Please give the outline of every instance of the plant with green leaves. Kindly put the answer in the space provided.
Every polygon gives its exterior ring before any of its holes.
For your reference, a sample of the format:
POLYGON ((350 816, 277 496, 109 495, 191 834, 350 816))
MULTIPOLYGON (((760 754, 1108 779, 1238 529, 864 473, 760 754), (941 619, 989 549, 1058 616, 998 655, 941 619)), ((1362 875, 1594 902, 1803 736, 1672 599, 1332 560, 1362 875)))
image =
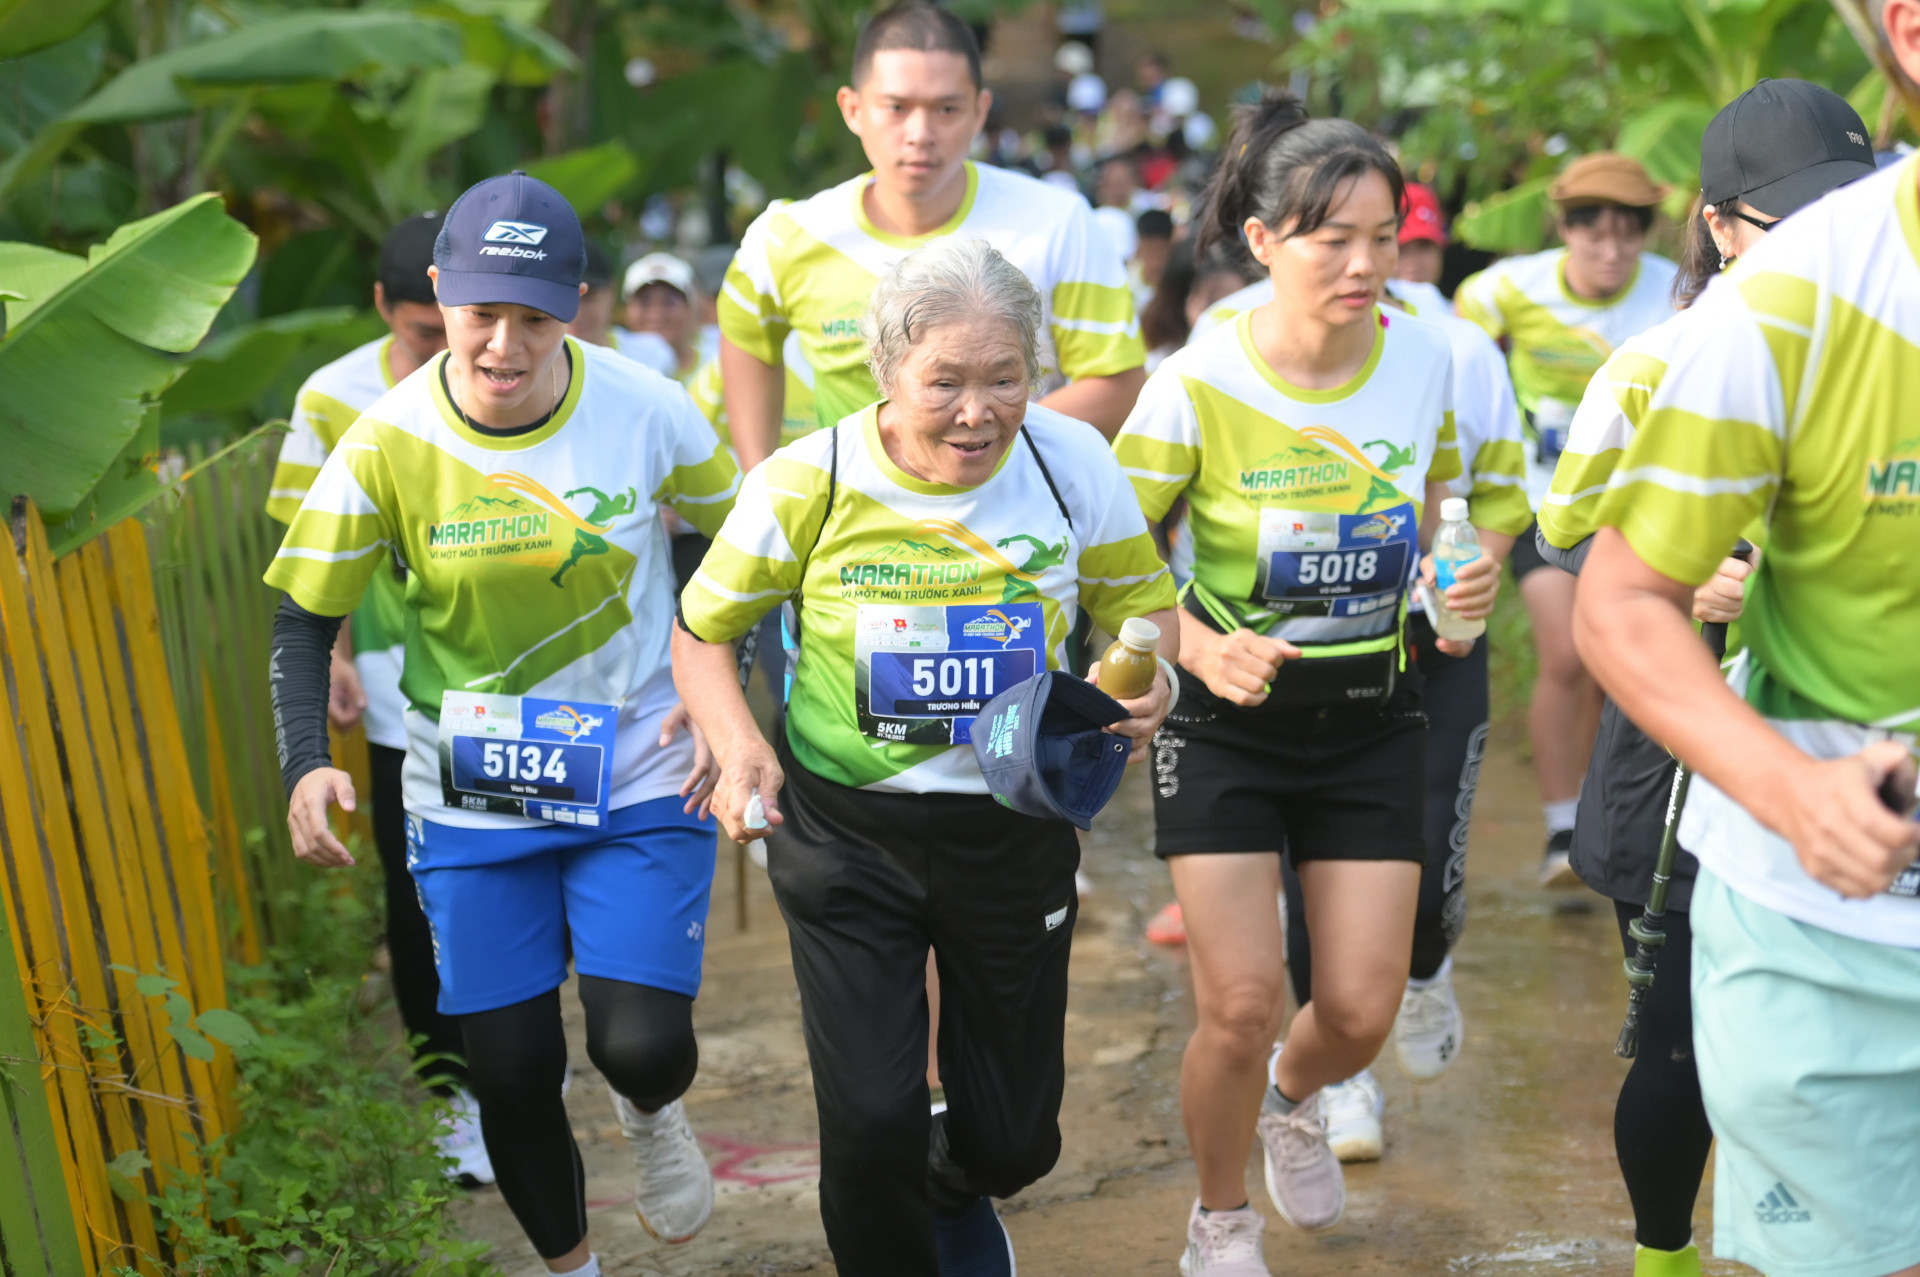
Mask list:
POLYGON ((1877 107, 1884 84, 1849 26, 1835 18, 1835 0, 1347 0, 1284 60, 1314 74, 1316 102, 1398 136, 1407 166, 1467 205, 1456 232, 1474 247, 1520 252, 1539 247, 1549 224, 1547 186, 1571 154, 1611 147, 1641 159, 1656 179, 1675 187, 1668 213, 1679 216, 1697 182, 1700 135, 1712 114, 1762 76, 1791 76, 1816 81, 1877 107))
MULTIPOLYGON (((304 923, 261 969, 235 971, 229 987, 251 991, 234 997, 233 1010, 195 1012, 174 982, 162 975, 141 975, 140 992, 164 1000, 171 1035, 192 1055, 215 1039, 233 1048, 239 1075, 239 1127, 225 1142, 200 1152, 208 1175, 168 1175, 158 1192, 144 1191, 145 1155, 126 1153, 110 1167, 110 1182, 125 1201, 145 1203, 171 1244, 174 1263, 146 1256, 147 1269, 172 1277, 490 1277, 485 1244, 460 1237, 447 1210, 459 1193, 446 1181, 448 1162, 436 1149, 447 1106, 421 1090, 407 1052, 386 1027, 388 1005, 362 994, 376 918, 374 876, 360 873, 342 893, 336 880, 310 877, 292 913, 304 923)), ((137 1277, 130 1267, 114 1270, 114 1277, 137 1277)))
POLYGON ((29 495, 48 521, 55 553, 64 552, 143 506, 164 489, 158 474, 159 400, 184 368, 176 356, 195 349, 254 261, 255 237, 226 214, 217 196, 205 195, 121 228, 83 257, 24 243, 0 243, 0 277, 8 280, 4 331, 0 333, 0 428, 10 445, 0 452, 0 493, 29 495))

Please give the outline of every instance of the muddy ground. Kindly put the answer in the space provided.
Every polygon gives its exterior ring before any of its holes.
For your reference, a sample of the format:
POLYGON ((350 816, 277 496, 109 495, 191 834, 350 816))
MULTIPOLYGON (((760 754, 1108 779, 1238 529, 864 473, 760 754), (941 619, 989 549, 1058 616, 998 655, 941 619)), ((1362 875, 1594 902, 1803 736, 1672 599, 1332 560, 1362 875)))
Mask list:
MULTIPOLYGON (((1417 1087, 1402 1075, 1389 1048, 1375 1067, 1387 1094, 1387 1155, 1377 1164, 1348 1167, 1349 1210, 1338 1228, 1313 1238, 1287 1228, 1261 1194, 1257 1162, 1248 1169, 1253 1201, 1268 1217, 1268 1266, 1290 1277, 1419 1273, 1547 1274, 1631 1272, 1631 1213, 1612 1156, 1611 1111, 1625 1065, 1611 1054, 1625 999, 1616 929, 1604 901, 1582 914, 1533 885, 1542 836, 1536 791, 1513 738, 1496 732, 1483 774, 1470 843, 1468 928, 1456 953, 1456 981, 1467 1025, 1464 1054, 1443 1078, 1417 1087)), ((1083 905, 1073 953, 1063 1154, 1054 1173, 1002 1207, 1024 1277, 1175 1273, 1195 1184, 1178 1113, 1178 1064, 1193 1021, 1185 954, 1146 943, 1144 924, 1172 896, 1168 875, 1147 849, 1152 823, 1143 769, 1138 769, 1085 843, 1084 866, 1097 890, 1083 905)), ((834 1271, 817 1215, 814 1111, 785 934, 763 872, 749 868, 746 929, 737 928, 733 866, 723 859, 710 925, 705 983, 696 1011, 703 1063, 686 1105, 715 1170, 719 1197, 711 1224, 692 1243, 668 1248, 648 1238, 631 1212, 631 1167, 602 1083, 586 1064, 578 1004, 567 994, 568 1031, 578 1072, 568 1100, 587 1168, 593 1243, 608 1274, 828 1274, 834 1271)), ((544 1271, 495 1191, 482 1189, 458 1210, 471 1234, 496 1242, 494 1259, 510 1277, 544 1271)), ((1710 1236, 1710 1180, 1695 1215, 1703 1252, 1710 1236)), ((1750 1273, 1741 1265, 1707 1262, 1708 1273, 1750 1273)))

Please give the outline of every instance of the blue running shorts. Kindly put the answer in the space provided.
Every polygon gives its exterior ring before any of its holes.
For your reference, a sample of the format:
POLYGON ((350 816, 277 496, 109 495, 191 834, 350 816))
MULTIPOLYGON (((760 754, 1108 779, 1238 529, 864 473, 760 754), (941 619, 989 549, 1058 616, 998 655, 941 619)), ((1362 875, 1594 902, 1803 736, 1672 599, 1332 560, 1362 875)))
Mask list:
POLYGON ((1717 1141, 1714 1187, 1714 1252, 1775 1277, 1878 1277, 1920 1262, 1920 950, 1858 940, 1795 920, 1744 897, 1703 867, 1692 899, 1695 1046, 1703 1097, 1717 1141))
POLYGON ((650 986, 693 997, 699 989, 716 845, 716 825, 683 813, 683 798, 670 796, 613 810, 605 830, 555 824, 536 828, 478 830, 444 825, 408 814, 408 862, 433 934, 441 1013, 457 1016, 495 1009, 536 997, 565 983, 569 945, 577 972, 650 986))

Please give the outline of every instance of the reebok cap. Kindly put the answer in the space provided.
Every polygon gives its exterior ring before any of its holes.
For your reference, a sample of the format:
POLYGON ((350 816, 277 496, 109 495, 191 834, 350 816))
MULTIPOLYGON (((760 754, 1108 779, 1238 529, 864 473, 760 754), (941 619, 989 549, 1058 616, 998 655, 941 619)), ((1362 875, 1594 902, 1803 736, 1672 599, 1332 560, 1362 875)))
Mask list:
POLYGON ((434 249, 434 263, 438 270, 438 299, 445 306, 519 303, 567 323, 576 318, 586 263, 585 241, 578 217, 568 202, 551 186, 518 170, 508 175, 486 179, 467 189, 449 210, 434 249))

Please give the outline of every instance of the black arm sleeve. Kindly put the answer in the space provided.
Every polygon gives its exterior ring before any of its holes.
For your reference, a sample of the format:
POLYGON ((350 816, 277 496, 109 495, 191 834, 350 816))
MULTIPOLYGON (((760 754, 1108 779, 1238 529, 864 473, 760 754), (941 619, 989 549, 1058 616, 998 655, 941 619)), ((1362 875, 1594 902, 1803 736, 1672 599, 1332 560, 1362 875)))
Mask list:
POLYGON ((289 597, 284 597, 274 617, 269 675, 278 756, 283 782, 289 796, 301 778, 315 768, 332 766, 328 730, 331 653, 344 618, 320 616, 306 611, 289 597))
POLYGON ((1592 536, 1585 538, 1569 549, 1562 549, 1551 544, 1537 527, 1534 532, 1537 550, 1547 563, 1575 575, 1579 574, 1592 545, 1592 536))

